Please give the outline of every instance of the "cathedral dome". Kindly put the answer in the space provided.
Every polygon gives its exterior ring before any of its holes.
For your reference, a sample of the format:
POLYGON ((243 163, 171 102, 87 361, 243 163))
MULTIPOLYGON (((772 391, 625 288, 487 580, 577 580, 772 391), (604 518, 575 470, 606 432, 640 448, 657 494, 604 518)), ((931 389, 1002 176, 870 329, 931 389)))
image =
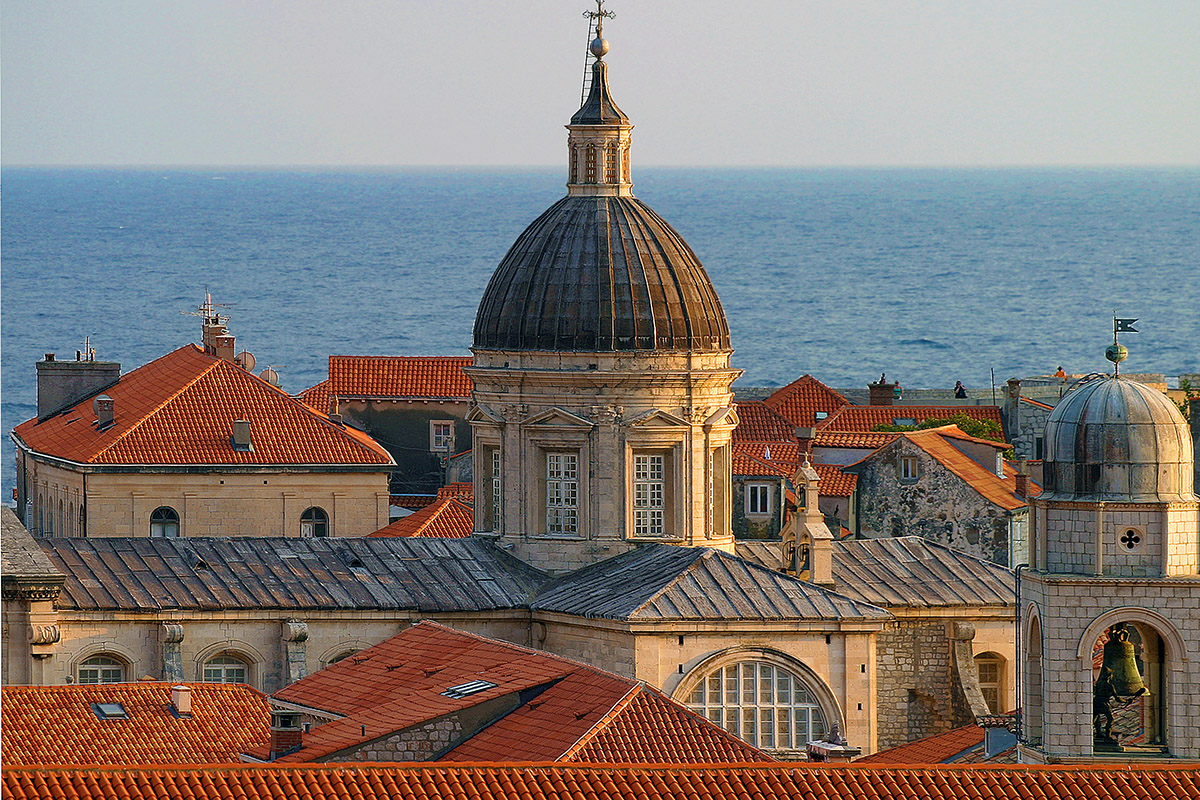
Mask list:
POLYGON ((1104 376, 1085 380, 1065 395, 1048 418, 1045 431, 1044 499, 1122 502, 1193 502, 1193 447, 1188 425, 1171 400, 1156 389, 1128 379, 1104 376))
POLYGON ((474 349, 573 352, 685 351, 727 352, 730 348, 728 324, 716 292, 703 266, 680 234, 632 194, 629 153, 631 123, 611 97, 603 55, 609 50, 598 26, 588 96, 568 126, 568 195, 549 208, 522 233, 493 274, 479 307, 474 328, 474 349))

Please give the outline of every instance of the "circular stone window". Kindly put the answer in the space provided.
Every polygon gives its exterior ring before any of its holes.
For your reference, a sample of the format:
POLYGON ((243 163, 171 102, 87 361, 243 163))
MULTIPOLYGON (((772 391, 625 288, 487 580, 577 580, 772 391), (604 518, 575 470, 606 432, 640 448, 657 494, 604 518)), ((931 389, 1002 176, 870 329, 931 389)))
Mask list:
POLYGON ((1133 552, 1139 550, 1145 541, 1146 534, 1144 526, 1124 526, 1119 529, 1118 540, 1118 545, 1121 550, 1127 552, 1133 552))

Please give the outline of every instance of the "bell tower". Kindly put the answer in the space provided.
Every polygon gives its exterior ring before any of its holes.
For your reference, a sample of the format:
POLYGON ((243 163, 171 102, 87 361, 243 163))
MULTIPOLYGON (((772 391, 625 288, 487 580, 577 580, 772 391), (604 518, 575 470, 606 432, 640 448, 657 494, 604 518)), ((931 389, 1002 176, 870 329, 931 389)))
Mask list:
POLYGON ((1032 500, 1031 563, 1018 568, 1020 759, 1028 763, 1069 763, 1162 758, 1200 760, 1200 560, 1200 508, 1193 490, 1193 445, 1187 424, 1171 400, 1154 388, 1120 377, 1118 365, 1128 354, 1114 339, 1105 356, 1114 363, 1114 375, 1090 375, 1072 386, 1047 420, 1043 494, 1032 500))

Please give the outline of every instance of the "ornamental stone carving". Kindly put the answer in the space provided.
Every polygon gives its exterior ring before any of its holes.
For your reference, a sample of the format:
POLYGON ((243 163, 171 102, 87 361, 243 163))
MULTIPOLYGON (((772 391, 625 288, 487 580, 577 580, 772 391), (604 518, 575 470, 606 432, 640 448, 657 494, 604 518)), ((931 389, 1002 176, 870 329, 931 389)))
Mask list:
POLYGON ((163 644, 180 644, 184 639, 184 629, 182 625, 178 623, 162 623, 160 628, 163 644))
POLYGON ((49 624, 47 625, 30 625, 30 636, 31 644, 36 645, 51 645, 60 642, 60 630, 58 624, 49 624))
POLYGON ((284 641, 289 642, 302 643, 307 641, 309 634, 307 622, 299 619, 289 619, 282 622, 284 641))

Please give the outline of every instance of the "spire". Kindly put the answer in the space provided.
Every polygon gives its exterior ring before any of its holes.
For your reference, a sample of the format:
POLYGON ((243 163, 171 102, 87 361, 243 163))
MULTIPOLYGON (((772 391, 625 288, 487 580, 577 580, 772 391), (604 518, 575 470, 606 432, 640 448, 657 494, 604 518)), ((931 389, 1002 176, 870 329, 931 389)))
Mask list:
POLYGON ((584 12, 584 16, 595 21, 595 38, 589 43, 589 52, 594 58, 589 92, 581 107, 570 119, 568 143, 570 155, 568 187, 570 196, 632 196, 629 162, 629 150, 631 125, 629 119, 612 98, 608 82, 607 65, 603 59, 610 49, 609 43, 603 36, 603 20, 616 16, 603 8, 603 0, 596 0, 597 10, 584 12))

